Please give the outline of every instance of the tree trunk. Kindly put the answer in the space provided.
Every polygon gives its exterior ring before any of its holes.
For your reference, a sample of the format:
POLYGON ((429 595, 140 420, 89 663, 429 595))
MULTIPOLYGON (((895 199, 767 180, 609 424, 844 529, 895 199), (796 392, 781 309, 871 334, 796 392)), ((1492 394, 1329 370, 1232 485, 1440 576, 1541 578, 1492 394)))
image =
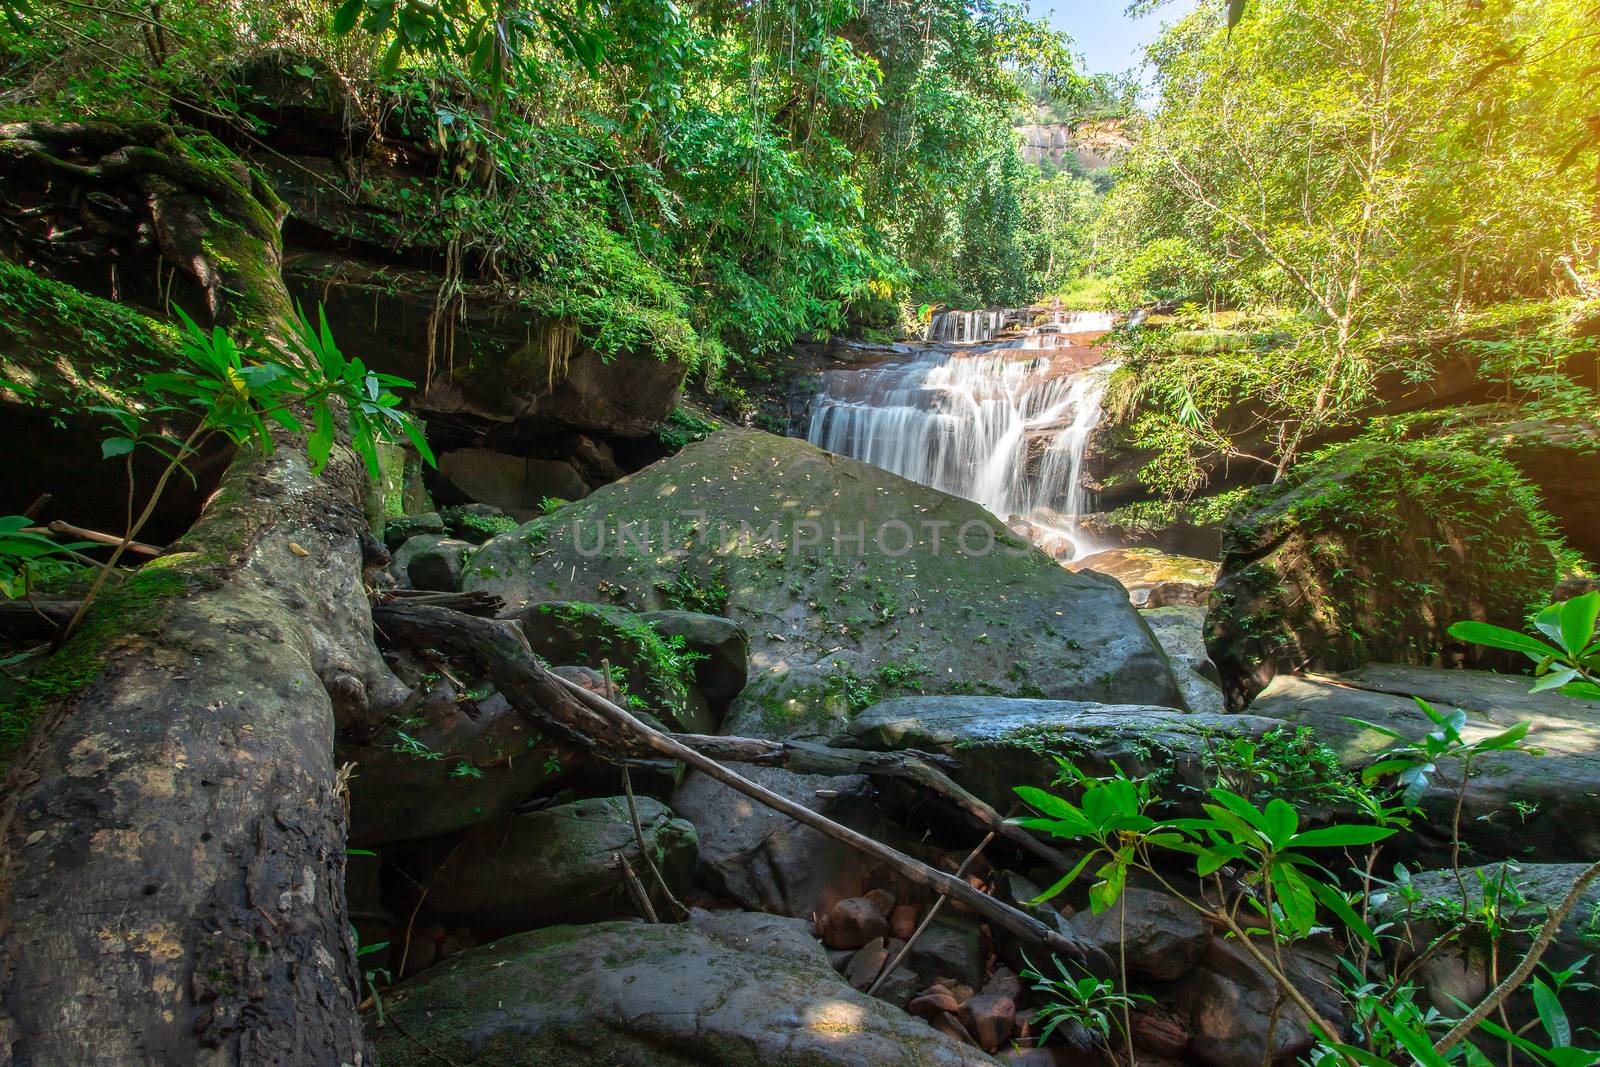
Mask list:
MULTIPOLYGON (((360 982, 343 899, 345 813, 333 754, 334 724, 388 711, 404 692, 377 655, 361 577, 364 473, 343 449, 320 477, 311 476, 299 441, 286 440, 270 457, 243 449, 190 535, 95 604, 84 626, 44 670, 60 696, 9 780, 0 841, 6 860, 4 939, 0 946, 0 1032, 15 1064, 360 1064, 366 1061, 356 1008, 360 982)), ((208 295, 214 318, 276 332, 290 309, 278 270, 276 233, 262 239, 262 220, 274 214, 236 169, 197 164, 158 130, 3 128, 13 154, 45 156, 54 181, 126 190, 130 170, 168 260, 182 263, 208 295), (65 156, 68 151, 99 156, 84 163, 65 156)))

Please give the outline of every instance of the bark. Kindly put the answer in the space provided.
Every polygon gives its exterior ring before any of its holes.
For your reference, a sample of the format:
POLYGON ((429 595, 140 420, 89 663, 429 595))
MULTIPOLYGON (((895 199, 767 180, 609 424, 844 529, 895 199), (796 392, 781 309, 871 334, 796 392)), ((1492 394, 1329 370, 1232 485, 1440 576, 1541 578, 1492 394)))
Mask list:
MULTIPOLYGON (((332 753, 335 724, 384 714, 405 695, 376 652, 362 576, 363 474, 353 455, 339 454, 320 478, 310 475, 300 443, 287 439, 270 457, 243 449, 194 528, 165 555, 97 600, 81 629, 46 669, 69 682, 9 780, 0 840, 6 859, 4 934, 0 947, 0 1032, 15 1064, 362 1064, 366 1059, 357 1015, 358 973, 343 900, 345 810, 332 753)), ((52 187, 130 181, 138 185, 164 249, 204 249, 183 263, 206 288, 215 318, 272 333, 281 329, 290 305, 278 274, 274 211, 234 169, 194 161, 159 130, 102 125, 47 128, 0 127, 5 156, 39 159, 53 172, 52 187)))

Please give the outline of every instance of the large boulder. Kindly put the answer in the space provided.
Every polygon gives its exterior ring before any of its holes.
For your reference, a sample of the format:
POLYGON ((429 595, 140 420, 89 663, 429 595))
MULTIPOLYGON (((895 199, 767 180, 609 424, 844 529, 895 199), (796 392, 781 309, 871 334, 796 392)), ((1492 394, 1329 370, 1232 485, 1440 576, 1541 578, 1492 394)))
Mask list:
MULTIPOLYGON (((1474 672, 1378 664, 1338 675, 1278 676, 1250 707, 1252 712, 1310 726, 1349 769, 1361 768, 1396 741, 1351 719, 1367 720, 1419 740, 1433 726, 1412 698, 1421 697, 1441 712, 1461 708, 1469 714, 1461 733, 1469 742, 1499 732, 1524 720, 1532 723, 1526 742, 1543 750, 1541 755, 1520 752, 1488 753, 1478 758, 1463 795, 1462 834, 1476 858, 1535 859, 1554 862, 1588 860, 1600 854, 1600 701, 1574 699, 1551 693, 1530 694, 1528 678, 1474 672)), ((1446 758, 1421 802, 1427 816, 1403 839, 1407 847, 1428 860, 1447 863, 1459 762, 1446 758)))
POLYGON ((516 935, 454 957, 385 997, 387 1013, 399 1024, 373 1032, 378 1054, 390 1067, 432 1067, 444 1058, 457 1063, 493 1063, 506 1067, 545 1067, 556 1064, 626 1067, 745 1067, 759 1063, 819 1067, 879 1067, 886 1064, 918 1064, 927 1067, 978 1067, 997 1063, 986 1054, 947 1037, 898 1009, 853 990, 832 968, 803 920, 698 914, 690 924, 651 925, 623 922, 558 927, 516 935))
POLYGON ((1115 581, 1065 571, 977 505, 796 440, 731 428, 482 547, 467 578, 466 588, 493 591, 513 606, 552 600, 590 600, 642 611, 670 608, 688 587, 751 635, 751 680, 730 708, 727 731, 772 737, 827 736, 874 699, 899 691, 1018 693, 1053 698, 1179 706, 1183 700, 1164 656, 1115 581))
POLYGON ((1205 781, 1200 762, 1209 745, 1222 736, 1258 737, 1282 723, 1258 716, 1193 713, 1142 705, 1102 705, 1082 702, 974 697, 896 697, 868 708, 835 743, 880 750, 910 749, 947 754, 959 764, 953 775, 964 786, 998 807, 1008 807, 1016 785, 1050 786, 1061 771, 1055 757, 1064 755, 1089 774, 1110 773, 1113 762, 1131 776, 1160 775, 1172 785, 1200 786, 1205 781))
POLYGON ((686 648, 702 657, 693 664, 697 688, 713 704, 723 706, 742 690, 747 680, 750 643, 749 635, 736 623, 723 617, 682 610, 645 612, 639 617, 664 637, 682 639, 686 648))
POLYGON ((438 460, 438 471, 463 497, 497 507, 514 518, 525 520, 541 514, 547 499, 572 500, 587 496, 590 487, 575 467, 564 459, 513 455, 482 448, 465 448, 442 453, 438 460))
MULTIPOLYGON (((432 878, 427 904, 438 917, 492 933, 518 931, 540 926, 634 914, 618 855, 629 861, 643 884, 652 885, 641 857, 625 796, 582 800, 516 816, 469 832, 449 853, 432 878)), ((637 797, 637 811, 649 858, 676 896, 686 889, 693 875, 697 851, 696 829, 652 798, 637 797)))
MULTIPOLYGON (((696 825, 699 841, 698 882, 719 896, 754 910, 799 917, 823 914, 839 901, 861 895, 871 862, 862 852, 752 800, 699 772, 690 772, 672 798, 673 809, 696 825)), ((827 776, 798 774, 779 768, 747 766, 740 772, 763 786, 851 828, 881 839, 883 828, 873 802, 870 782, 865 776, 827 776)))
POLYGON ((1098 914, 1086 909, 1073 916, 1071 923, 1074 930, 1087 941, 1098 946, 1113 959, 1125 959, 1129 973, 1157 981, 1170 981, 1182 977, 1205 957, 1211 938, 1210 926, 1195 910, 1172 895, 1135 886, 1126 887, 1114 906, 1098 914))
MULTIPOLYGON (((1410 876, 1408 894, 1388 893, 1377 907, 1378 918, 1406 931, 1405 941, 1398 946, 1401 967, 1417 961, 1416 976, 1429 1001, 1443 1013, 1457 1013, 1459 1003, 1477 1003, 1528 949, 1537 930, 1589 864, 1525 864, 1499 863, 1462 870, 1459 882, 1453 870, 1426 871, 1410 876), (1418 961, 1434 940, 1452 931, 1461 918, 1464 904, 1468 917, 1480 914, 1486 887, 1498 903, 1506 935, 1498 946, 1498 971, 1494 966, 1496 951, 1481 923, 1470 923, 1462 933, 1418 961)), ((1590 883, 1562 923, 1540 964, 1558 972, 1592 957, 1600 927, 1600 883, 1590 883)), ((1600 988, 1569 988, 1560 999, 1574 1029, 1600 1027, 1600 988)), ((1514 1029, 1537 1017, 1527 987, 1507 1001, 1514 1029)), ((1583 979, 1593 982, 1593 968, 1585 964, 1583 979)))
POLYGON ((1540 498, 1571 546, 1591 561, 1600 560, 1600 496, 1594 489, 1600 482, 1600 421, 1576 419, 1520 419, 1493 427, 1489 432, 1492 445, 1537 488, 1540 498))
POLYGON ((1445 630, 1457 620, 1477 619, 1517 628, 1529 609, 1540 605, 1559 580, 1558 537, 1532 489, 1511 464, 1438 442, 1346 444, 1300 464, 1283 481, 1256 489, 1228 517, 1221 570, 1211 601, 1207 642, 1232 707, 1242 707, 1281 670, 1339 671, 1374 662, 1437 663, 1448 647, 1452 657, 1475 663, 1480 651, 1452 643, 1445 630))
MULTIPOLYGON (((1187 1017, 1191 1034, 1190 1052, 1205 1067, 1260 1067, 1264 1064, 1290 1064, 1312 1047, 1313 1039, 1304 1013, 1283 995, 1276 980, 1235 941, 1212 938, 1200 963, 1177 984, 1175 1000, 1179 1012, 1187 1017)), ((1339 992, 1337 956, 1332 952, 1307 941, 1284 949, 1279 956, 1286 976, 1325 1020, 1336 1027, 1344 1025, 1344 1006, 1339 992)))

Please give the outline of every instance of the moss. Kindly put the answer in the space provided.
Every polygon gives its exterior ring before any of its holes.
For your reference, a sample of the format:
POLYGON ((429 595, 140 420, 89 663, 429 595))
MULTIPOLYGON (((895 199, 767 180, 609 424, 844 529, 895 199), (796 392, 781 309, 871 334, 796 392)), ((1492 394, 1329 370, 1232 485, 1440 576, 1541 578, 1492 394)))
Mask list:
POLYGON ((177 333, 170 327, 122 305, 87 294, 21 266, 0 259, 0 383, 0 399, 30 403, 55 412, 80 411, 86 402, 127 407, 129 391, 144 374, 171 364, 176 359, 177 333))
POLYGON ((5 694, 0 709, 0 771, 6 770, 30 738, 34 725, 45 711, 91 684, 104 667, 108 651, 117 643, 157 634, 165 615, 166 602, 191 590, 192 580, 161 558, 103 590, 86 617, 83 624, 66 645, 5 694))

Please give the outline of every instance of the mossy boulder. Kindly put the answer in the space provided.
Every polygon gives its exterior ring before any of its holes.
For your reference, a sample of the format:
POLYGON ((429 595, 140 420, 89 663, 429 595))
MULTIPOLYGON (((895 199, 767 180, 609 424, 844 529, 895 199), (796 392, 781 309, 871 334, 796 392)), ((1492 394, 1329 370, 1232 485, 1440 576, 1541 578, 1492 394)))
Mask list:
MULTIPOLYGON (((478 828, 464 836, 433 875, 427 903, 431 911, 445 919, 488 933, 515 932, 545 925, 636 915, 617 856, 626 858, 644 885, 655 888, 641 856, 625 796, 582 800, 520 815, 478 828)), ((647 797, 637 797, 636 806, 649 858, 676 896, 687 889, 695 869, 698 845, 694 825, 675 817, 665 805, 647 797)))
MULTIPOLYGON (((618 703, 652 714, 675 729, 703 733, 715 731, 716 722, 704 697, 696 690, 693 670, 703 654, 691 651, 683 636, 661 633, 639 615, 613 605, 557 601, 529 605, 517 615, 532 650, 551 664, 583 666, 601 670, 609 662, 617 689, 613 695, 618 703)), ((473 569, 479 565, 479 557, 474 557, 473 569)))
POLYGON ((1339 671, 1373 661, 1425 664, 1443 661, 1478 664, 1481 651, 1452 642, 1446 631, 1455 621, 1473 619, 1519 628, 1528 610, 1541 605, 1562 576, 1563 543, 1530 484, 1506 461, 1438 441, 1346 444, 1308 459, 1278 483, 1253 490, 1230 515, 1225 528, 1221 572, 1210 601, 1207 643, 1231 707, 1242 707, 1280 671, 1339 671))
POLYGON ((745 915, 714 916, 698 911, 691 923, 654 925, 626 922, 556 927, 512 936, 453 957, 385 997, 386 1013, 399 1024, 372 1030, 380 1060, 391 1067, 431 1067, 445 1057, 456 1063, 492 1063, 505 1067, 755 1067, 761 1063, 789 1067, 880 1067, 891 1063, 929 1067, 981 1067, 998 1061, 933 1029, 917 1018, 854 990, 833 970, 804 920, 745 915))
POLYGON ((727 731, 774 737, 828 736, 864 706, 897 692, 982 693, 1178 706, 1183 700, 1161 650, 1117 584, 1100 576, 1067 572, 976 505, 797 440, 732 428, 485 545, 472 562, 465 587, 495 592, 513 606, 586 599, 642 612, 698 604, 738 622, 751 637, 751 677, 730 708, 727 731))

